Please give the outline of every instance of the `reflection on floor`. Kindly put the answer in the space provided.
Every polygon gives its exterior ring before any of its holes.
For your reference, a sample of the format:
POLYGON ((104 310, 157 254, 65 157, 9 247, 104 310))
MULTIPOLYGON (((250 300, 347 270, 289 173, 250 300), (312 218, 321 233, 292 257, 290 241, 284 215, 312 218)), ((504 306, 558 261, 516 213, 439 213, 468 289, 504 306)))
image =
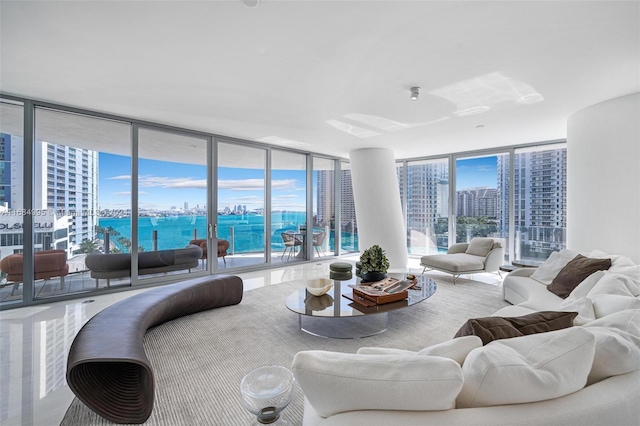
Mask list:
MULTIPOLYGON (((32 425, 40 426, 59 425, 74 396, 65 381, 67 355, 71 344, 80 328, 94 315, 106 307, 123 299, 150 290, 146 288, 99 295, 93 294, 85 298, 40 305, 0 312, 0 414, 0 425, 5 426, 32 425)), ((289 281, 310 279, 329 276, 329 263, 337 260, 331 256, 312 262, 284 262, 282 267, 237 274, 243 279, 245 291, 289 281)), ((472 279, 497 283, 497 274, 475 274, 472 279)), ((422 271, 418 259, 410 259, 408 271, 418 274, 422 271)), ((355 264, 358 255, 339 258, 355 264)), ((235 258, 227 261, 228 269, 237 262, 235 258)), ((87 287, 95 286, 93 280, 87 279, 87 287)), ((451 280, 451 275, 442 274, 443 280, 451 280)))
MULTIPOLYGON (((4 311, 0 312, 0 420, 1 426, 18 425, 59 425, 73 397, 65 381, 67 355, 71 344, 77 332, 91 317, 109 305, 136 294, 150 290, 146 288, 99 295, 93 294, 89 297, 4 311)), ((236 274, 243 278, 245 291, 274 284, 295 280, 305 280, 329 275, 329 264, 336 259, 328 256, 315 262, 283 262, 284 267, 236 274)), ((233 260, 227 258, 227 267, 237 266, 241 261, 234 256, 233 260)), ((95 281, 89 278, 86 282, 95 289, 95 281)), ((53 287, 53 282, 45 285, 53 287)))
MULTIPOLYGON (((62 280, 58 277, 45 280, 37 280, 35 284, 35 292, 36 298, 44 298, 66 294, 89 292, 112 287, 130 286, 130 278, 104 280, 106 279, 96 280, 90 277, 89 271, 76 270, 76 272, 72 272, 62 280)), ((227 255, 225 259, 217 258, 217 270, 238 270, 247 267, 265 265, 265 254, 259 253, 227 255)), ((23 288, 21 283, 14 292, 14 283, 9 282, 0 285, 0 302, 22 300, 23 288)), ((271 265, 285 264, 289 265, 301 261, 297 258, 285 256, 281 258, 281 252, 271 254, 271 265)), ((206 269, 206 261, 200 261, 200 268, 191 270, 196 271, 206 269)), ((189 270, 166 273, 171 275, 189 273, 189 270)), ((155 275, 144 275, 145 279, 166 275, 165 273, 155 275)), ((331 253, 322 253, 320 259, 324 257, 331 257, 331 253)))

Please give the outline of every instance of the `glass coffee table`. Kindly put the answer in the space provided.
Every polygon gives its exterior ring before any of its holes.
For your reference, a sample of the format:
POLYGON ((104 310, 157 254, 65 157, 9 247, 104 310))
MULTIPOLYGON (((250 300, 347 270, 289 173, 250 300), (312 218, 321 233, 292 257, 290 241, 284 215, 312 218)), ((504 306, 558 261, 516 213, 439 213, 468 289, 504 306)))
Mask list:
MULTIPOLYGON (((352 289, 348 284, 358 284, 362 281, 358 276, 346 281, 333 280, 334 285, 327 293, 321 296, 314 296, 308 292, 304 286, 289 295, 285 301, 287 308, 298 315, 299 327, 304 332, 321 337, 349 339, 366 337, 379 334, 387 330, 389 322, 388 316, 390 312, 406 308, 421 302, 432 296, 436 290, 436 283, 427 277, 416 275, 417 284, 413 289, 409 290, 407 299, 395 302, 369 307, 361 305, 343 296, 343 294, 352 297, 352 289)), ((406 274, 389 273, 390 277, 405 279, 406 274)))

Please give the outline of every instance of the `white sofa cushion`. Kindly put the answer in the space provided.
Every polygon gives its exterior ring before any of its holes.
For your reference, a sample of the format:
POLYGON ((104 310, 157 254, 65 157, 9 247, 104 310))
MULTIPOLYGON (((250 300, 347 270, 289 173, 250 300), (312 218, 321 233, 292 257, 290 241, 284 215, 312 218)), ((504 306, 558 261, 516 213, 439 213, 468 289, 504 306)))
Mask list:
POLYGON ((624 271, 629 271, 633 270, 633 267, 639 266, 635 264, 632 259, 622 255, 612 255, 600 250, 595 249, 591 252, 588 257, 593 258, 607 258, 611 259, 612 263, 611 268, 610 266, 609 271, 616 273, 624 273, 624 271))
POLYGON ((438 356, 451 359, 462 365, 468 353, 474 349, 482 346, 482 340, 476 336, 464 336, 459 338, 453 339, 427 347, 417 352, 399 349, 372 347, 366 347, 360 348, 357 352, 358 354, 399 355, 409 355, 438 356))
POLYGON ((523 307, 519 305, 511 305, 500 309, 490 316, 509 317, 513 317, 525 315, 532 313, 536 311, 529 308, 523 307))
POLYGON ((606 271, 603 276, 592 288, 587 295, 588 298, 598 294, 615 294, 625 296, 632 296, 634 297, 640 295, 640 282, 629 276, 624 274, 613 273, 606 271))
POLYGON ((459 273, 476 271, 480 271, 484 269, 484 265, 485 257, 477 256, 464 253, 457 253, 453 254, 429 255, 421 257, 421 264, 425 266, 450 272, 459 273))
POLYGON ((584 387, 594 359, 595 343, 594 335, 581 327, 573 327, 566 329, 545 333, 494 341, 483 347, 474 350, 468 355, 463 367, 464 385, 456 401, 457 408, 478 407, 533 402, 556 398, 576 391, 584 387))
POLYGON ((573 290, 569 295, 561 304, 567 304, 579 299, 586 297, 588 294, 598 282, 601 279, 605 276, 606 271, 597 271, 586 278, 577 286, 573 290))
POLYGON ((612 376, 623 374, 633 371, 640 368, 640 338, 626 332, 604 327, 596 326, 584 327, 596 336, 596 346, 593 364, 587 380, 587 386, 612 376))
POLYGON ((394 348, 378 347, 362 347, 357 350, 357 354, 368 355, 397 355, 414 356, 419 354, 415 351, 394 348))
POLYGON ((531 278, 548 286, 558 274, 566 265, 570 261, 580 253, 564 249, 558 252, 552 252, 545 262, 544 262, 532 273, 531 278))
POLYGON ((354 354, 320 351, 303 351, 296 354, 292 364, 292 370, 310 403, 321 416, 326 417, 343 412, 358 410, 415 410, 420 411, 454 409, 456 397, 462 386, 461 366, 453 360, 441 357, 416 355, 376 355, 354 354))
POLYGON ((592 301, 590 298, 585 297, 575 300, 564 301, 559 307, 563 311, 577 312, 578 316, 573 320, 573 325, 583 325, 589 322, 594 320, 596 317, 592 301))
POLYGON ((464 336, 459 338, 449 340, 423 349, 418 352, 419 355, 428 356, 439 356, 452 359, 462 366, 465 359, 471 351, 482 346, 482 340, 476 336, 464 336))
POLYGON ((593 307, 595 318, 600 318, 622 311, 631 309, 635 310, 640 309, 640 298, 613 294, 598 294, 590 296, 593 307))
POLYGON ((586 324, 585 327, 607 327, 612 328, 632 334, 632 335, 640 338, 640 309, 631 309, 614 313, 597 319, 586 324))
POLYGON ((493 238, 481 237, 475 237, 471 239, 471 240, 465 252, 466 253, 472 255, 484 257, 487 255, 492 248, 494 244, 493 238))

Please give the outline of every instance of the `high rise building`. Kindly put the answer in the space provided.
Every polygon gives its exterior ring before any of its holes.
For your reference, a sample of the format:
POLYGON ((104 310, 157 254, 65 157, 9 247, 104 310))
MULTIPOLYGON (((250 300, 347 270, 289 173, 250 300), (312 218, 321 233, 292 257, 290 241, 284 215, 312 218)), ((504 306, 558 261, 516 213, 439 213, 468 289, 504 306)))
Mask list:
MULTIPOLYGON (((516 238, 515 251, 515 257, 535 257, 546 258, 551 251, 562 249, 566 247, 566 167, 567 157, 566 148, 538 150, 516 152, 514 158, 514 207, 516 238)), ((509 225, 508 208, 502 208, 499 217, 499 224, 502 230, 507 230, 509 225)), ((498 175, 508 175, 508 164, 498 161, 498 175)), ((508 199, 509 186, 505 184, 499 187, 502 199, 508 199)))
POLYGON ((24 150, 22 137, 6 134, 0 134, 0 204, 3 216, 0 226, 0 248, 2 257, 22 250, 23 238, 22 230, 23 214, 33 214, 35 250, 60 249, 67 250, 69 257, 80 248, 81 242, 85 239, 93 240, 95 236, 95 226, 97 222, 97 175, 98 161, 97 152, 39 141, 34 148, 34 184, 33 213, 21 213, 25 206, 23 196, 23 160, 24 150))
POLYGON ((457 216, 479 217, 484 216, 491 218, 496 218, 498 201, 497 192, 496 188, 482 187, 477 188, 471 188, 457 191, 457 216))
POLYGON ((315 226, 325 226, 330 224, 332 218, 331 216, 335 214, 335 197, 333 191, 326 190, 334 187, 335 173, 333 170, 317 170, 317 193, 316 208, 317 214, 315 226))
MULTIPOLYGON (((317 170, 317 220, 319 224, 327 223, 331 220, 331 216, 335 210, 335 199, 333 194, 326 188, 334 188, 334 170, 317 170)), ((349 226, 355 226, 356 221, 355 206, 353 195, 353 190, 350 170, 341 170, 341 188, 340 192, 341 204, 341 217, 343 228, 349 226)))
POLYGON ((341 170, 341 190, 340 194, 341 204, 341 220, 343 229, 350 231, 357 232, 357 221, 351 174, 351 170, 341 170))
POLYGON ((34 207, 54 209, 57 215, 71 215, 72 225, 69 234, 69 245, 72 253, 78 250, 83 240, 93 240, 98 219, 97 213, 98 209, 98 152, 70 146, 43 142, 36 144, 35 157, 41 156, 41 167, 35 170, 36 182, 42 182, 42 186, 47 189, 41 193, 46 195, 46 200, 43 195, 39 199, 37 190, 34 207))
MULTIPOLYGON (((425 254, 437 251, 437 246, 447 245, 446 237, 447 229, 449 196, 448 162, 437 161, 424 163, 410 164, 407 168, 406 208, 408 237, 408 245, 411 253, 425 254), (436 225, 440 223, 442 229, 438 230, 436 225)), ((405 195, 404 180, 400 177, 400 194, 405 195)))

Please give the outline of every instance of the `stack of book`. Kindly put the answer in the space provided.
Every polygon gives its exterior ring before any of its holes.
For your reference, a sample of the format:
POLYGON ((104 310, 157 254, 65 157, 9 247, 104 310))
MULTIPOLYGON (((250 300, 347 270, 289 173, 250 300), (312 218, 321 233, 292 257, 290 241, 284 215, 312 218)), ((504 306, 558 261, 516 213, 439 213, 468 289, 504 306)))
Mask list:
POLYGON ((353 290, 353 301, 366 306, 372 306, 394 302, 408 298, 408 289, 412 287, 415 283, 411 281, 404 281, 394 278, 386 278, 380 281, 368 283, 365 285, 349 285, 353 290))

